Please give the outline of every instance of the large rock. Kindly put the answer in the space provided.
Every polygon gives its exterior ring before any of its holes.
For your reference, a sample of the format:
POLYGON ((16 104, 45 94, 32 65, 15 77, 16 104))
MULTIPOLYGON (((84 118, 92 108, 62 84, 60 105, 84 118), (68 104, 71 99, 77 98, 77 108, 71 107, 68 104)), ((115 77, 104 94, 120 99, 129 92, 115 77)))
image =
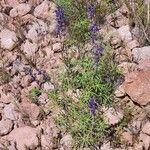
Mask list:
POLYGON ((4 108, 3 112, 5 117, 11 120, 17 120, 19 118, 19 114, 16 110, 16 108, 14 104, 10 103, 11 104, 6 105, 4 108))
POLYGON ((149 103, 150 101, 150 81, 149 79, 150 75, 150 71, 149 69, 147 70, 139 70, 132 72, 127 75, 126 74, 125 81, 123 84, 125 91, 131 98, 132 100, 140 105, 145 105, 149 103))
POLYGON ((43 19, 49 16, 50 5, 50 1, 46 0, 43 1, 43 2, 34 9, 34 16, 38 18, 43 18, 43 19))
POLYGON ((130 42, 132 39, 132 34, 131 34, 129 25, 126 25, 121 27, 117 30, 120 36, 121 40, 125 42, 126 43, 130 42))
POLYGON ((0 136, 6 135, 7 134, 12 130, 13 126, 13 124, 11 120, 1 120, 0 123, 0 136))
POLYGON ((15 32, 11 31, 7 29, 5 29, 1 31, 0 34, 0 47, 3 49, 11 50, 16 46, 18 39, 15 32))
POLYGON ((139 142, 140 140, 140 145, 142 145, 142 149, 147 150, 149 150, 150 146, 150 136, 146 134, 140 133, 139 142))
POLYGON ((143 126, 142 131, 142 132, 150 136, 150 122, 148 122, 143 126))
POLYGON ((26 14, 31 10, 31 6, 28 4, 23 3, 21 4, 20 4, 13 8, 10 12, 10 16, 13 17, 20 17, 26 14))
POLYGON ((7 139, 12 142, 16 142, 16 146, 18 150, 24 150, 28 149, 35 150, 39 144, 38 137, 38 133, 36 129, 34 128, 28 127, 30 126, 24 126, 26 127, 21 127, 13 130, 8 136, 7 139))
POLYGON ((27 102, 28 103, 22 103, 20 109, 20 110, 28 116, 30 116, 28 117, 32 120, 38 120, 39 114, 40 116, 40 109, 36 104, 27 102))
POLYGON ((150 59, 150 46, 146 46, 144 47, 138 48, 134 48, 132 51, 132 53, 134 61, 139 62, 141 60, 145 60, 150 59))

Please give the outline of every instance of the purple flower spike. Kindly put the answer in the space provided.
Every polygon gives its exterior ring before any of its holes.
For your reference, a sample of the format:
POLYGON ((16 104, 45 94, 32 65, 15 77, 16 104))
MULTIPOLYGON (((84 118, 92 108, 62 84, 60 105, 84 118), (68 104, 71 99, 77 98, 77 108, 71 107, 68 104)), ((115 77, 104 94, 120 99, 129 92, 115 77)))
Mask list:
POLYGON ((66 20, 65 16, 64 11, 60 6, 58 6, 56 12, 55 10, 56 15, 57 25, 56 30, 56 34, 59 35, 61 34, 64 29, 66 24, 66 20))
POLYGON ((97 66, 98 64, 101 56, 102 56, 104 49, 102 47, 98 47, 95 52, 95 62, 97 66))
POLYGON ((95 98, 90 98, 88 106, 93 117, 97 116, 96 115, 96 111, 95 113, 96 109, 96 103, 94 99, 95 98))
POLYGON ((99 30, 96 24, 97 23, 93 23, 90 27, 91 39, 92 37, 92 41, 94 44, 96 39, 97 33, 99 30))
POLYGON ((94 16, 96 10, 96 6, 93 4, 89 4, 87 7, 87 12, 90 19, 92 19, 94 16))

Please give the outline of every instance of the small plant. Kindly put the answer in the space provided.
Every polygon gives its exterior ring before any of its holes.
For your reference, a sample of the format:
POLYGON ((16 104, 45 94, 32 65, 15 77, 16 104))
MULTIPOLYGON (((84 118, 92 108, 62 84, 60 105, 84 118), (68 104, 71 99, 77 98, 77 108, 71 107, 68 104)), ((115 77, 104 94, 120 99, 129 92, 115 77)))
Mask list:
POLYGON ((32 103, 36 103, 37 105, 38 101, 38 98, 41 93, 40 89, 39 89, 35 87, 30 91, 28 96, 30 100, 32 103))
POLYGON ((92 25, 90 24, 97 24, 98 26, 104 22, 104 16, 105 16, 110 12, 111 8, 109 4, 105 0, 101 0, 103 1, 99 3, 98 4, 96 0, 91 0, 87 3, 83 0, 56 0, 56 2, 58 6, 58 8, 56 12, 57 21, 58 23, 57 28, 56 30, 60 32, 61 32, 63 27, 67 25, 68 32, 69 34, 69 38, 71 38, 74 43, 84 43, 89 40, 90 40, 91 35, 93 32, 90 31, 90 29, 92 25))
POLYGON ((112 59, 112 52, 110 47, 108 46, 104 47, 105 52, 99 51, 102 53, 97 53, 99 60, 95 62, 95 56, 88 57, 87 55, 82 55, 82 57, 76 60, 74 59, 67 60, 68 68, 66 68, 67 71, 62 75, 60 76, 61 86, 54 91, 49 91, 49 97, 55 101, 65 112, 59 117, 57 121, 60 126, 65 129, 72 134, 73 138, 74 138, 75 142, 74 144, 76 148, 87 146, 94 146, 100 143, 107 133, 107 126, 103 120, 103 116, 100 110, 102 105, 111 105, 113 102, 111 97, 114 87, 115 82, 119 75, 118 70, 117 72, 116 66, 112 59), (73 96, 67 94, 70 89, 74 93, 79 90, 81 94, 77 95, 77 100, 74 100, 73 96))

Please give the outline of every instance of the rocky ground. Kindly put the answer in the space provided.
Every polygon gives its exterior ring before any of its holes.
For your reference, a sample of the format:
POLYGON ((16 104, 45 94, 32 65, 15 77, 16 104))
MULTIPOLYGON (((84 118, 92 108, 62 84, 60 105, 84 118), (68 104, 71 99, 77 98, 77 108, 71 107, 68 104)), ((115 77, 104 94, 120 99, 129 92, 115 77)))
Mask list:
MULTIPOLYGON (((63 37, 61 38, 55 36, 54 31, 56 27, 56 18, 55 14, 56 6, 52 1, 44 0, 30 0, 26 1, 22 0, 2 0, 0 3, 0 150, 8 149, 9 150, 50 150, 54 149, 63 150, 72 150, 72 139, 71 135, 60 130, 55 123, 54 118, 59 112, 59 108, 52 108, 50 101, 47 94, 47 91, 55 88, 55 83, 57 80, 57 74, 63 70, 63 65, 61 53, 63 49, 63 37), (29 97, 29 93, 34 88, 41 88, 40 92, 36 98, 36 103, 29 97)), ((150 150, 150 78, 149 80, 150 72, 150 46, 141 47, 139 41, 137 32, 129 27, 128 10, 125 5, 123 6, 115 12, 113 17, 111 15, 107 17, 107 24, 99 31, 106 41, 110 42, 112 47, 115 49, 115 60, 119 63, 118 67, 123 73, 125 79, 115 92, 115 99, 118 104, 127 106, 132 110, 130 114, 132 117, 127 127, 121 135, 121 140, 126 144, 122 144, 119 148, 111 148, 111 144, 109 140, 104 142, 102 146, 98 149, 103 150, 122 150, 126 149, 133 150, 150 150), (116 20, 114 23, 113 18, 115 15, 116 20)), ((123 111, 112 108, 107 109, 103 107, 103 110, 106 122, 110 125, 115 125, 123 119, 124 115, 123 111)), ((85 150, 90 150, 90 148, 86 148, 85 150)))

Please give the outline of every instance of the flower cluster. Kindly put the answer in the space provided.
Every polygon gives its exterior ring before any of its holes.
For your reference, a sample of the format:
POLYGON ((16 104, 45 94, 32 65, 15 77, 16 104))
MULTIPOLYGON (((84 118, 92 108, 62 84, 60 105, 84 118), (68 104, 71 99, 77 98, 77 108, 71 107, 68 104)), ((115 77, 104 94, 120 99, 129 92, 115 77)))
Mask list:
POLYGON ((95 58, 95 62, 97 66, 99 63, 100 57, 102 56, 104 49, 101 47, 97 47, 95 53, 94 52, 95 58))
POLYGON ((98 29, 99 30, 96 24, 97 23, 93 23, 90 27, 91 39, 92 37, 92 41, 94 44, 97 36, 98 29))
POLYGON ((96 6, 93 4, 88 4, 87 7, 87 13, 90 19, 92 19, 94 16, 96 10, 96 6))
POLYGON ((58 5, 56 12, 55 10, 57 23, 56 29, 56 33, 57 37, 59 34, 60 36, 62 32, 65 28, 66 24, 66 20, 63 8, 59 6, 58 5))
POLYGON ((50 79, 50 78, 46 71, 44 70, 37 69, 34 71, 30 68, 23 68, 25 69, 25 73, 26 75, 30 75, 33 83, 33 81, 36 81, 37 82, 39 86, 40 86, 47 81, 51 80, 50 79), (38 74, 39 75, 43 75, 41 76, 43 77, 41 81, 37 79, 38 74))
POLYGON ((88 106, 92 116, 95 117, 96 115, 96 106, 97 106, 95 101, 93 97, 91 98, 90 98, 88 106))

